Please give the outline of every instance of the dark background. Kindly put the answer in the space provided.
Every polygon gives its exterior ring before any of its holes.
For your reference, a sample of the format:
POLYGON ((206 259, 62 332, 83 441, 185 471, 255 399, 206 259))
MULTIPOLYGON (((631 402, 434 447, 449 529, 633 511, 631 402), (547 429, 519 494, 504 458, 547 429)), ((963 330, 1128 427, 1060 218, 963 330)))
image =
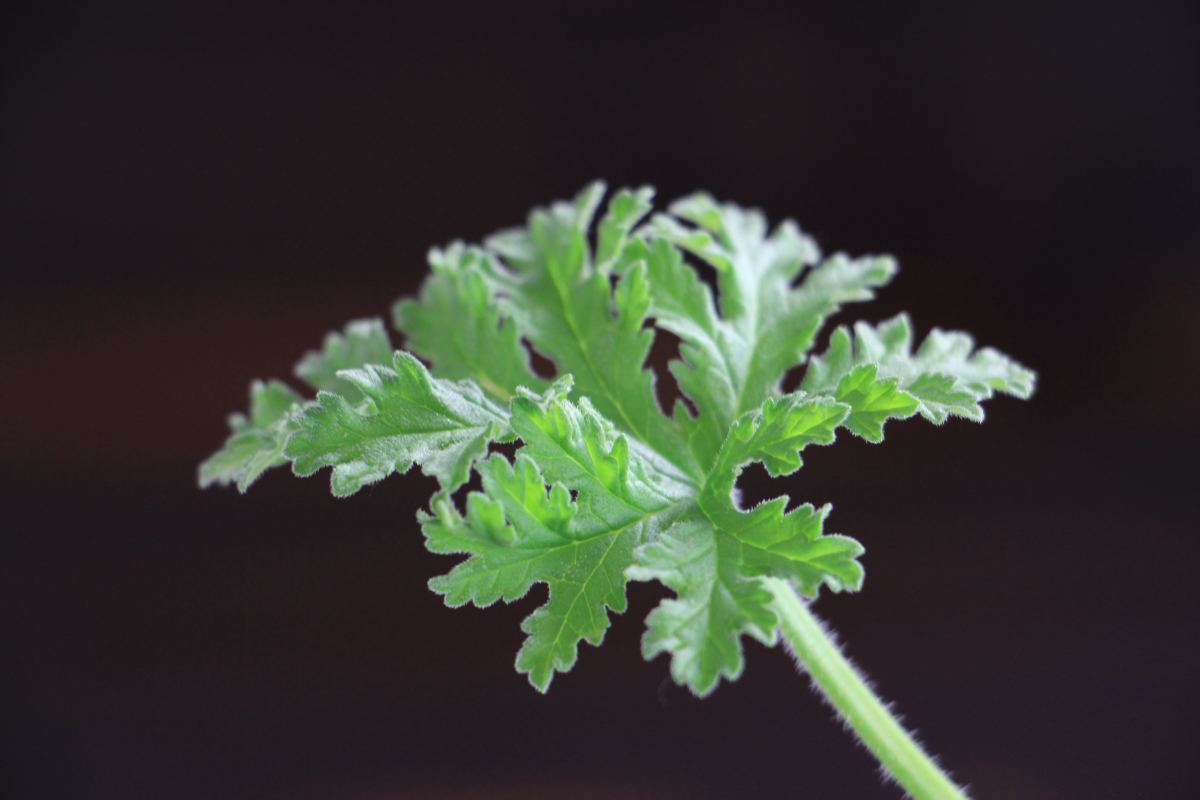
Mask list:
POLYGON ((512 607, 450 611, 424 585, 453 561, 425 553, 413 516, 432 490, 426 478, 393 479, 346 502, 329 498, 326 481, 271 473, 248 495, 195 489, 195 464, 223 441, 225 413, 242 407, 250 378, 288 375, 295 358, 349 318, 378 314, 421 282, 426 247, 518 222, 531 205, 570 195, 591 178, 656 185, 664 201, 699 187, 798 221, 829 250, 896 253, 903 271, 877 303, 845 314, 876 320, 908 308, 919 326, 963 327, 1041 372, 1034 401, 994 400, 987 425, 893 423, 884 448, 849 439, 806 456, 806 470, 777 487, 751 472, 746 492, 834 502, 833 525, 867 544, 865 592, 822 599, 818 608, 927 743, 980 798, 1194 798, 1200 725, 1195 467, 1200 236, 1200 14, 1190 5, 1152 2, 766 10, 745 3, 653 9, 624 1, 567 13, 527 2, 490 10, 447 4, 420 14, 379 7, 142 4, 9 7, 0 26, 0 260, 4 264, 0 479, 3 501, 0 796, 16 798, 897 797, 779 653, 751 643, 744 679, 698 702, 637 653, 644 615, 664 592, 639 583, 601 650, 582 646, 579 665, 540 697, 511 668, 533 597, 512 607))

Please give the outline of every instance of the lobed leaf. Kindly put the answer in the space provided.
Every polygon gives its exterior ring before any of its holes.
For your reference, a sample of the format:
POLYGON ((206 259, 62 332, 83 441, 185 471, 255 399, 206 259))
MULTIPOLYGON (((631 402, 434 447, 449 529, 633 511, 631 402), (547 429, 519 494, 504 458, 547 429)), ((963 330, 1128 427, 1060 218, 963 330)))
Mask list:
POLYGON ((295 374, 315 390, 321 390, 339 394, 352 404, 362 400, 362 395, 354 384, 338 375, 341 370, 354 369, 369 364, 387 364, 392 360, 393 347, 380 319, 355 320, 347 325, 343 333, 332 332, 326 336, 322 350, 308 353, 297 363, 294 370, 295 374))
POLYGON ((365 399, 355 406, 342 396, 323 392, 297 415, 285 452, 298 476, 308 476, 325 467, 332 467, 331 484, 335 496, 346 496, 393 473, 403 474, 418 463, 426 474, 437 478, 445 491, 451 492, 467 481, 473 463, 487 454, 488 444, 502 437, 508 428, 507 415, 473 383, 433 379, 416 357, 399 350, 394 356, 392 368, 370 364, 360 369, 339 371, 338 377, 351 383, 365 399))
POLYGON ((356 321, 297 364, 296 374, 321 393, 309 404, 280 382, 253 384, 250 415, 230 418, 233 431, 224 448, 200 467, 201 484, 236 483, 243 491, 263 470, 290 461, 299 476, 330 466, 333 494, 343 495, 417 464, 442 487, 419 519, 430 551, 466 557, 429 585, 451 606, 517 601, 538 584, 547 585, 547 600, 525 619, 517 666, 540 691, 577 662, 579 642, 601 643, 613 613, 625 611, 627 580, 657 580, 674 592, 649 614, 643 644, 645 658, 669 653, 673 678, 701 696, 743 671, 743 637, 774 645, 779 625, 767 580, 783 579, 804 596, 861 588, 863 547, 853 539, 825 531, 830 507, 803 503, 789 510, 786 496, 743 509, 734 488, 740 471, 757 461, 775 478, 798 471, 807 446, 830 444, 841 427, 871 441, 881 441, 886 422, 919 414, 938 423, 953 415, 982 419, 982 402, 997 392, 1029 397, 1034 374, 990 348, 976 350, 968 335, 934 330, 914 352, 908 317, 836 330, 824 355, 807 354, 826 319, 846 303, 868 300, 897 270, 890 257, 821 256, 814 242, 789 220, 770 230, 763 215, 695 193, 650 218, 652 189, 620 190, 602 210, 604 186, 596 182, 569 201, 534 210, 523 228, 501 231, 480 247, 455 243, 428 255, 432 272, 417 298, 396 303, 393 318, 414 353, 395 352, 378 320, 356 321), (658 328, 680 337, 680 356, 668 364, 684 397, 668 415, 660 408, 648 357, 658 328), (528 346, 552 361, 558 376, 551 382, 533 373, 528 346), (800 391, 784 395, 780 387, 787 371, 809 360, 800 391), (457 506, 452 496, 475 469, 481 484, 457 506), (520 441, 511 458, 488 451, 493 442, 520 441), (691 263, 695 259, 714 269, 715 291, 691 263))
MULTIPOLYGON (((295 429, 295 417, 304 399, 280 380, 256 381, 251 385, 251 406, 249 417, 236 413, 229 418, 232 434, 221 449, 199 467, 199 483, 202 489, 214 484, 223 485, 234 484, 243 493, 267 470, 287 463, 285 449, 287 441, 295 429)), ((340 392, 353 402, 363 398, 354 385, 336 376, 339 370, 360 367, 369 363, 388 363, 391 359, 392 349, 386 332, 378 318, 350 322, 342 334, 334 332, 327 334, 322 351, 308 352, 294 367, 295 374, 315 389, 340 392)))
POLYGON ((256 382, 251 385, 249 417, 236 413, 229 417, 229 426, 232 432, 222 448, 200 465, 199 472, 199 485, 203 488, 213 485, 236 485, 239 491, 244 493, 266 470, 285 463, 284 445, 293 428, 292 417, 302 398, 280 381, 256 382))
POLYGON ((772 475, 790 474, 801 466, 800 452, 810 444, 830 444, 850 409, 826 398, 791 395, 767 402, 757 411, 743 416, 725 440, 709 478, 699 492, 694 513, 637 551, 630 577, 639 580, 658 579, 676 592, 676 599, 664 601, 650 616, 642 650, 648 658, 664 651, 672 655, 672 675, 699 695, 710 693, 721 676, 735 680, 744 665, 740 637, 745 634, 771 645, 775 638, 775 617, 768 603, 770 596, 757 579, 764 576, 788 578, 803 593, 814 597, 822 583, 835 590, 858 590, 864 573, 857 559, 864 550, 855 540, 822 532, 829 506, 818 510, 807 504, 785 513, 787 498, 777 498, 745 512, 734 500, 734 486, 739 470, 752 461, 762 461, 772 475))
POLYGON ((454 380, 469 379, 480 385, 495 400, 506 403, 521 385, 540 391, 546 383, 531 370, 529 356, 521 343, 517 327, 499 311, 487 281, 488 254, 479 248, 455 243, 446 248, 430 250, 428 260, 433 272, 423 285, 419 299, 402 299, 392 309, 396 327, 406 334, 408 347, 415 353, 428 360, 439 377, 454 380))
MULTIPOLYGON (((559 373, 574 376, 574 397, 586 397, 603 416, 688 474, 698 476, 701 472, 677 425, 660 410, 656 394, 654 373, 644 367, 655 334, 645 327, 650 306, 649 289, 642 265, 623 270, 614 290, 606 264, 618 257, 608 253, 605 267, 595 266, 586 233, 604 187, 596 183, 583 191, 573 204, 561 203, 532 212, 526 229, 510 230, 488 239, 487 246, 496 255, 490 279, 496 301, 536 349, 555 363, 559 373)), ((648 190, 617 195, 605 220, 613 220, 601 242, 603 252, 614 249, 623 241, 621 232, 645 212, 648 190)))
POLYGON ((777 394, 784 374, 803 360, 824 320, 846 303, 872 299, 874 289, 888 282, 897 268, 890 257, 849 258, 839 253, 821 262, 816 244, 788 220, 769 233, 764 217, 758 212, 718 203, 706 194, 695 194, 671 205, 672 216, 657 215, 646 229, 646 238, 671 243, 675 248, 650 245, 645 253, 653 311, 659 325, 683 338, 682 359, 671 366, 683 392, 693 401, 699 414, 680 418, 695 457, 708 466, 734 420, 777 394), (709 289, 681 258, 681 250, 694 254, 716 268, 721 311, 719 315, 709 289))
POLYGON ((771 597, 756 578, 746 576, 740 565, 735 541, 723 535, 705 519, 693 517, 672 526, 636 551, 636 563, 626 571, 630 579, 642 581, 657 580, 675 592, 677 598, 664 600, 647 616, 647 630, 642 642, 642 652, 647 661, 664 652, 671 655, 671 676, 701 697, 711 693, 721 677, 736 681, 745 666, 740 637, 746 634, 769 646, 776 642, 776 617, 770 606, 771 597))
POLYGON ((478 465, 484 491, 469 494, 465 518, 447 501, 438 502, 435 514, 422 520, 428 545, 435 553, 468 553, 471 557, 429 585, 453 607, 468 602, 483 606, 502 598, 508 603, 525 595, 535 582, 549 585, 548 602, 526 619, 521 628, 529 635, 518 654, 517 666, 541 692, 547 690, 555 671, 567 671, 575 664, 579 640, 599 645, 609 624, 607 609, 625 611, 626 569, 633 564, 632 552, 679 503, 655 478, 655 468, 629 449, 628 440, 584 401, 576 404, 566 398, 570 381, 561 381, 540 397, 526 391, 512 402, 511 422, 524 443, 512 464, 497 454, 478 465), (573 501, 566 485, 578 494, 573 501))
POLYGON ((835 330, 826 353, 811 360, 801 386, 806 391, 828 395, 852 406, 852 431, 872 441, 882 440, 882 424, 888 418, 902 418, 918 413, 938 425, 953 415, 981 422, 985 415, 981 403, 999 392, 1027 400, 1033 393, 1035 378, 1031 371, 989 347, 976 350, 969 334, 933 329, 914 354, 911 322, 903 313, 876 326, 856 322, 853 336, 845 326, 835 330))

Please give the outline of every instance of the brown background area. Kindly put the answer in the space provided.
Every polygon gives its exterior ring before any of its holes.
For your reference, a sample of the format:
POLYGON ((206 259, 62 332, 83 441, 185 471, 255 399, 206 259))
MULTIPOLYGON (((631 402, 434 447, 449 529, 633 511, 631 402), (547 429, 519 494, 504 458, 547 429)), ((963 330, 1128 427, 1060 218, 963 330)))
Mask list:
POLYGON ((194 464, 223 439, 223 415, 241 406, 251 377, 288 375, 294 358, 348 318, 377 314, 420 284, 426 247, 458 237, 476 239, 600 175, 616 185, 652 182, 665 200, 699 187, 798 221, 830 251, 896 253, 903 270, 878 303, 843 316, 876 320, 908 308, 919 327, 964 327, 1042 373, 1034 402, 993 401, 987 425, 894 423, 883 448, 848 439, 809 455, 802 473, 778 486, 753 471, 742 483, 752 498, 781 492, 835 506, 832 524, 867 544, 865 591, 818 604, 880 687, 979 798, 1194 797, 1198 737, 1195 467, 1200 233, 1200 15, 1186 3, 994 4, 760 11, 742 2, 717 11, 618 3, 553 14, 530 2, 489 11, 451 3, 420 15, 379 5, 249 8, 243 4, 43 4, 5 13, 0 51, 0 263, 4 263, 0 483, 4 487, 0 795, 17 798, 250 797, 896 797, 778 653, 750 644, 746 676, 700 703, 669 682, 665 661, 641 662, 641 619, 664 592, 638 584, 602 649, 582 647, 579 665, 541 698, 511 670, 522 618, 535 604, 450 612, 423 584, 453 562, 424 552, 413 517, 431 488, 424 478, 393 479, 346 502, 329 499, 325 482, 271 474, 247 496, 194 489, 194 464))

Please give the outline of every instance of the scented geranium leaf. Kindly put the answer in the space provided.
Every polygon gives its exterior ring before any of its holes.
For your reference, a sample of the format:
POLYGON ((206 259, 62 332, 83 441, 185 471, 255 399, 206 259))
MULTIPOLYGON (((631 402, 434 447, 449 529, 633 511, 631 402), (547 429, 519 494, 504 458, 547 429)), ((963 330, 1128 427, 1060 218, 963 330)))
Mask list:
POLYGON ((683 391, 697 405, 697 417, 681 419, 694 455, 703 464, 710 464, 732 422, 777 393, 784 374, 802 361, 823 321, 845 303, 872 299, 874 289, 888 281, 895 272, 895 262, 887 257, 849 258, 838 253, 816 266, 820 256, 815 244, 788 220, 769 233, 761 213, 718 203, 702 193, 674 203, 671 216, 658 215, 642 230, 645 239, 660 239, 699 256, 716 268, 721 310, 718 316, 709 291, 675 252, 651 245, 645 252, 653 314, 659 324, 683 338, 682 361, 671 365, 683 391))
POLYGON ((529 356, 522 344, 516 326, 501 314, 486 280, 488 254, 479 248, 456 243, 444 249, 431 249, 428 260, 433 272, 422 287, 420 299, 403 299, 393 307, 394 325, 406 335, 408 348, 429 361, 440 378, 474 380, 496 400, 507 402, 519 385, 540 390, 546 383, 531 370, 529 356))
MULTIPOLYGON (((950 415, 980 421, 984 418, 982 402, 998 392, 1022 398, 1031 397, 1035 380, 1032 372, 991 348, 975 350, 972 338, 964 333, 933 330, 914 354, 912 329, 908 316, 902 314, 875 326, 857 322, 853 335, 843 326, 832 335, 828 352, 811 360, 802 384, 804 391, 831 396, 854 407, 852 419, 859 413, 865 393, 856 389, 863 381, 868 365, 873 368, 875 383, 886 383, 911 400, 912 411, 894 395, 898 405, 895 417, 909 416, 915 411, 936 424, 942 424, 950 415)), ((869 425, 854 432, 874 441, 881 439, 882 429, 869 425)))
POLYGON ((347 325, 343 333, 331 333, 326 336, 322 350, 308 353, 296 365, 295 374, 314 389, 332 392, 340 395, 353 404, 362 400, 362 395, 354 384, 338 376, 339 370, 352 369, 369 364, 389 364, 392 359, 393 348, 381 320, 377 319, 355 320, 347 325))
POLYGON ((599 645, 609 624, 608 609, 618 612, 625 610, 626 569, 632 565, 632 553, 680 504, 676 486, 660 482, 655 468, 629 449, 628 440, 584 401, 576 404, 566 398, 570 381, 561 381, 542 397, 525 392, 512 403, 512 423, 524 442, 513 465, 497 454, 478 465, 484 491, 469 495, 465 518, 443 501, 423 523, 429 548, 438 553, 470 553, 470 558, 430 584, 451 606, 469 602, 484 606, 500 598, 509 602, 525 595, 535 582, 549 584, 549 600, 522 623, 527 638, 518 655, 517 666, 539 690, 546 691, 555 672, 569 670, 575 663, 580 639, 599 645), (572 501, 567 484, 579 495, 572 501))
POLYGON ((422 519, 428 549, 434 553, 472 555, 447 574, 430 580, 430 588, 444 596, 446 604, 454 608, 469 602, 483 608, 501 599, 509 603, 524 596, 538 579, 575 557, 579 542, 572 522, 577 510, 568 490, 560 486, 548 489, 538 468, 528 457, 519 457, 514 465, 501 455, 493 455, 478 464, 484 490, 468 494, 466 516, 459 515, 447 498, 435 503, 435 514, 422 519), (552 563, 563 558, 565 552, 568 561, 552 563))
POLYGON ((643 187, 636 190, 622 189, 615 194, 610 202, 608 209, 598 228, 595 260, 597 271, 606 274, 611 271, 615 263, 621 258, 631 230, 652 208, 653 190, 648 187, 643 187))
MULTIPOLYGON (((507 231, 488 240, 488 246, 496 256, 489 282, 504 314, 512 318, 537 350, 552 360, 560 373, 574 375, 576 397, 587 397, 598 411, 624 431, 696 478, 702 474, 677 425, 661 411, 656 395, 654 374, 644 367, 655 334, 645 326, 650 303, 644 265, 624 269, 614 290, 607 271, 594 265, 587 237, 588 225, 602 193, 602 184, 587 188, 574 203, 560 203, 532 212, 527 228, 507 231)), ((606 219, 611 221, 601 241, 606 252, 624 239, 620 231, 642 212, 647 191, 617 194, 606 219)), ((622 254, 615 253, 606 260, 612 261, 622 254)))
MULTIPOLYGON (((201 465, 198 478, 202 488, 215 484, 235 484, 243 494, 264 471, 287 463, 285 448, 288 437, 295 431, 295 413, 304 399, 284 383, 274 380, 267 382, 255 382, 251 388, 251 409, 248 417, 236 413, 229 418, 233 434, 222 449, 201 465)), ((363 396, 354 384, 339 377, 338 371, 376 363, 386 364, 392 361, 392 348, 380 319, 352 321, 342 333, 331 333, 326 337, 322 351, 310 351, 296 365, 295 374, 314 388, 340 393, 351 403, 362 401, 363 396)))
MULTIPOLYGON (((722 227, 719 217, 711 219, 707 230, 685 226, 673 217, 658 213, 653 219, 647 231, 669 242, 704 261, 722 273, 728 273, 732 268, 732 257, 727 246, 721 241, 715 238, 714 234, 720 235, 722 227)), ((676 204, 674 210, 680 209, 684 206, 676 204)))
POLYGON ((563 482, 580 494, 580 513, 583 518, 595 517, 598 525, 621 525, 636 517, 656 512, 688 496, 694 489, 671 464, 641 446, 631 446, 629 438, 598 412, 586 397, 577 402, 566 397, 572 383, 568 379, 559 381, 543 396, 523 391, 511 404, 511 427, 523 443, 522 452, 535 459, 550 481, 563 482))
POLYGON ((864 550, 854 539, 823 533, 828 506, 818 510, 807 504, 786 513, 787 498, 778 498, 744 512, 733 500, 736 477, 746 463, 761 461, 772 475, 790 474, 802 466, 800 451, 810 444, 829 444, 850 408, 831 399, 797 394, 767 401, 758 411, 743 416, 730 432, 690 514, 635 552, 635 565, 627 572, 632 580, 658 579, 676 592, 677 598, 663 602, 650 616, 642 650, 648 659, 663 651, 672 654, 672 676, 701 696, 711 691, 721 676, 734 680, 741 672, 743 659, 740 637, 745 633, 769 644, 775 640, 775 617, 759 578, 766 576, 787 578, 802 593, 814 597, 822 584, 836 590, 860 588, 863 574, 858 558, 864 550))
POLYGON ((675 419, 686 433, 689 448, 700 463, 709 464, 727 434, 744 376, 745 344, 737 331, 720 319, 709 287, 702 281, 694 268, 685 262, 679 250, 664 238, 652 238, 631 243, 626 252, 629 263, 644 265, 651 294, 656 324, 681 338, 680 358, 671 361, 669 365, 681 391, 696 405, 697 413, 694 417, 680 404, 675 411, 675 419))
POLYGON ((305 406, 295 419, 295 429, 288 440, 285 452, 298 476, 307 476, 324 467, 333 467, 331 482, 333 494, 344 497, 393 473, 406 473, 416 462, 426 474, 437 478, 445 491, 452 491, 466 482, 472 463, 486 455, 488 444, 504 436, 508 431, 507 414, 490 400, 477 385, 468 381, 453 382, 433 379, 422 364, 410 354, 398 350, 390 367, 374 365, 338 372, 338 376, 354 385, 365 399, 357 406, 338 395, 321 392, 316 401, 305 406))
POLYGON ((785 577, 801 593, 814 597, 822 584, 836 591, 860 589, 864 573, 858 559, 864 551, 859 543, 847 537, 823 533, 822 526, 830 508, 804 505, 784 515, 785 499, 761 505, 749 513, 723 506, 718 513, 696 510, 637 549, 627 575, 631 580, 658 580, 676 592, 676 598, 664 600, 649 616, 641 647, 647 660, 661 653, 670 653, 672 677, 702 697, 710 692, 722 676, 734 681, 743 668, 742 635, 749 635, 766 644, 773 644, 776 634, 775 617, 761 583, 762 576, 785 577))
POLYGON ((914 396, 898 388, 899 378, 878 378, 878 366, 868 363, 855 366, 841 378, 833 396, 850 407, 851 411, 845 422, 846 427, 852 432, 869 441, 877 443, 882 441, 884 423, 890 419, 904 419, 916 413, 920 405, 914 396))
POLYGON ((662 601, 647 618, 647 630, 642 641, 643 656, 648 660, 662 653, 670 653, 672 678, 702 697, 710 693, 722 676, 735 681, 743 671, 744 661, 740 637, 745 633, 766 644, 775 644, 777 619, 770 607, 770 595, 756 578, 748 577, 741 567, 737 541, 719 531, 706 519, 696 516, 673 525, 636 551, 636 563, 626 572, 631 580, 658 580, 676 593, 676 598, 662 601))
POLYGON ((822 532, 828 505, 819 511, 807 504, 786 512, 788 499, 782 496, 744 512, 734 501, 734 486, 738 474, 747 463, 761 461, 772 476, 788 474, 801 467, 800 451, 810 444, 830 444, 837 428, 851 411, 846 405, 826 398, 795 394, 767 401, 759 411, 743 416, 730 433, 699 496, 699 506, 716 527, 737 541, 740 562, 747 573, 787 578, 803 593, 814 597, 822 583, 836 591, 859 589, 864 572, 857 560, 863 551, 860 543, 850 538, 822 532))
POLYGON ((449 572, 429 582, 449 606, 517 601, 538 584, 547 585, 546 601, 525 619, 517 666, 540 691, 577 662, 579 642, 601 643, 614 612, 625 610, 627 580, 658 580, 675 593, 650 613, 642 649, 647 658, 668 652, 673 677, 701 696, 742 673, 744 636, 769 645, 804 621, 794 593, 816 598, 820 590, 857 590, 864 580, 858 541, 825 531, 830 508, 779 498, 743 509, 735 487, 740 470, 757 461, 775 478, 800 469, 806 446, 830 444, 841 426, 871 441, 881 440, 886 421, 920 413, 938 423, 951 415, 981 418, 980 403, 998 391, 1026 398, 1033 390, 1033 374, 991 349, 975 350, 969 336, 935 330, 915 352, 907 318, 835 331, 826 354, 812 359, 808 353, 824 321, 846 303, 868 300, 896 271, 890 257, 821 257, 814 243, 789 220, 770 230, 763 215, 696 193, 650 219, 652 189, 621 190, 604 205, 604 186, 596 182, 570 201, 534 210, 523 228, 500 232, 478 248, 457 243, 430 253, 432 272, 417 299, 395 305, 395 323, 417 355, 394 353, 379 322, 354 322, 297 365, 297 374, 323 392, 308 405, 282 384, 255 384, 249 417, 235 417, 227 446, 201 467, 201 483, 236 482, 243 488, 266 468, 290 460, 300 476, 331 466, 334 494, 343 495, 417 464, 441 484, 420 521, 430 551, 464 556, 449 572), (658 328, 680 338, 680 357, 669 364, 683 396, 668 415, 660 406, 648 357, 658 328), (784 395, 781 386, 788 370, 810 360, 801 390, 784 395), (531 350, 553 361, 557 377, 543 381, 531 368, 531 350), (492 442, 517 442, 512 457, 488 452, 492 442), (454 499, 475 469, 481 488, 454 499), (696 270, 715 270, 714 288, 696 270))
POLYGON ((753 461, 761 461, 772 476, 792 474, 802 466, 800 451, 811 444, 827 445, 834 441, 836 431, 851 411, 846 405, 823 397, 809 397, 801 393, 793 393, 780 398, 766 400, 758 411, 743 416, 730 432, 710 474, 705 490, 719 495, 730 495, 739 472, 744 465, 753 461))
POLYGON ((737 557, 747 574, 787 578, 798 591, 809 597, 816 597, 822 584, 834 591, 859 591, 865 573, 859 560, 864 552, 862 545, 851 537, 823 532, 824 521, 832 507, 827 504, 817 509, 808 503, 786 512, 787 498, 781 497, 761 504, 748 512, 708 508, 706 512, 739 546, 737 557))
POLYGON ((257 381, 250 386, 250 408, 248 416, 236 414, 230 416, 229 423, 232 433, 221 450, 211 456, 199 467, 199 483, 202 489, 214 484, 223 485, 234 484, 243 494, 267 469, 287 463, 283 453, 285 442, 293 427, 292 416, 302 400, 300 396, 280 381, 273 380, 265 383, 257 381))

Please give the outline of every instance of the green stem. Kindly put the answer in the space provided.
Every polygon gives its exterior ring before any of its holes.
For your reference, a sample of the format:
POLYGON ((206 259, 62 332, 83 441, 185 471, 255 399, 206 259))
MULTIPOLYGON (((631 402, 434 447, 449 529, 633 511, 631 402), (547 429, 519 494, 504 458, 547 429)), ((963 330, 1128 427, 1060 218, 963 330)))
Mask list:
POLYGON ((787 582, 772 578, 765 581, 773 596, 786 641, 823 695, 899 785, 917 800, 967 800, 964 791, 956 786, 902 726, 867 684, 863 677, 841 652, 829 633, 787 582))

